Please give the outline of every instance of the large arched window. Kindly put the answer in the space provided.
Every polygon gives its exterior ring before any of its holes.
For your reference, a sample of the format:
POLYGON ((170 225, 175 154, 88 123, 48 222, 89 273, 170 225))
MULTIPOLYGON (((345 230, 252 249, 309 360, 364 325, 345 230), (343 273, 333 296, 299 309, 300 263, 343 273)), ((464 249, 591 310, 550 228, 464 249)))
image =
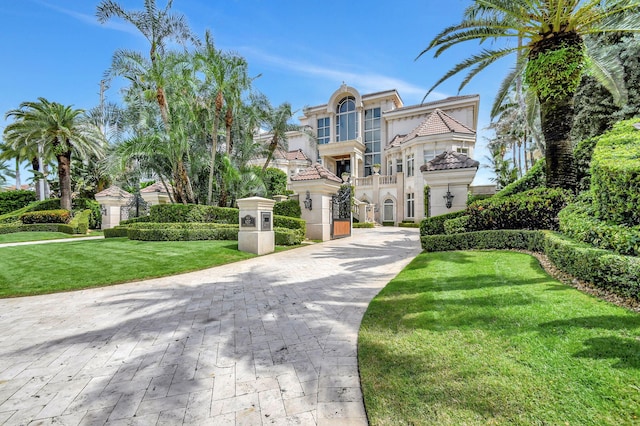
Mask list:
POLYGON ((393 222, 394 220, 394 201, 391 199, 387 199, 384 201, 383 208, 383 222, 393 222))
POLYGON ((358 135, 358 117, 356 109, 355 97, 348 96, 341 100, 337 107, 336 126, 336 140, 337 142, 357 139, 358 135))

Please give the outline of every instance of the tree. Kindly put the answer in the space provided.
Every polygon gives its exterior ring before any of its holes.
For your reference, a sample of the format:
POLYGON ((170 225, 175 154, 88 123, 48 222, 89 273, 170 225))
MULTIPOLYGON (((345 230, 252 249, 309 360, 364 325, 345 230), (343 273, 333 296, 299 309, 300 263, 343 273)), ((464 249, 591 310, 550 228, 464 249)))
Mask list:
POLYGON ((23 102, 18 109, 10 110, 4 118, 12 118, 16 120, 6 127, 4 133, 5 141, 15 149, 21 146, 28 147, 41 146, 46 150, 50 150, 57 160, 58 176, 60 187, 61 208, 71 210, 71 161, 73 152, 83 158, 89 155, 101 155, 104 139, 98 128, 87 120, 83 110, 49 101, 40 97, 37 102, 23 102))
MULTIPOLYGON (((574 115, 573 98, 587 64, 585 36, 610 32, 640 31, 640 2, 636 0, 613 0, 608 2, 567 0, 477 0, 466 12, 460 23, 446 28, 433 38, 426 49, 421 52, 418 57, 433 49, 435 58, 453 46, 471 40, 483 42, 489 39, 516 39, 515 43, 487 48, 457 64, 443 76, 429 89, 429 93, 440 84, 462 70, 470 70, 459 86, 460 91, 474 76, 499 59, 517 52, 522 51, 521 61, 517 61, 514 77, 524 68, 525 82, 536 95, 540 105, 540 118, 546 146, 547 185, 553 187, 574 188, 576 184, 576 173, 570 137, 570 133, 574 115)), ((597 61, 591 61, 592 68, 604 79, 607 70, 597 61)))
POLYGON ((291 131, 298 130, 299 126, 288 123, 293 114, 290 104, 286 102, 274 108, 266 99, 263 108, 263 120, 262 127, 271 136, 267 148, 267 157, 263 166, 263 171, 268 168, 274 153, 277 148, 281 148, 288 151, 288 143, 287 132, 291 131))

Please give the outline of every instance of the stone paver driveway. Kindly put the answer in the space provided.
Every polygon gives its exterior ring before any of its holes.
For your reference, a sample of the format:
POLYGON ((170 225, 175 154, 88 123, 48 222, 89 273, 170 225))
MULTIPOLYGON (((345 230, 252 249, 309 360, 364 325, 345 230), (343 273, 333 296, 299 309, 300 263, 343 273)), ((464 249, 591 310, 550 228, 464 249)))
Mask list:
POLYGON ((355 229, 351 238, 318 244, 183 275, 90 290, 42 296, 0 300, 0 424, 127 425, 191 424, 196 425, 322 425, 367 424, 360 388, 357 361, 357 331, 370 299, 420 251, 417 229, 379 228, 370 230, 355 229))

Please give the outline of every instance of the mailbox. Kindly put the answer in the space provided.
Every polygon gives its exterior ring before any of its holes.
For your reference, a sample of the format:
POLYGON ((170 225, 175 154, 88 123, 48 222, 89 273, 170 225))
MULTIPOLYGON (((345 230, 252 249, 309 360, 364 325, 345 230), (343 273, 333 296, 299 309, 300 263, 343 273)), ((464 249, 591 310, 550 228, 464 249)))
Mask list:
POLYGON ((272 230, 271 217, 271 212, 261 212, 262 224, 261 230, 264 231, 270 231, 272 230))

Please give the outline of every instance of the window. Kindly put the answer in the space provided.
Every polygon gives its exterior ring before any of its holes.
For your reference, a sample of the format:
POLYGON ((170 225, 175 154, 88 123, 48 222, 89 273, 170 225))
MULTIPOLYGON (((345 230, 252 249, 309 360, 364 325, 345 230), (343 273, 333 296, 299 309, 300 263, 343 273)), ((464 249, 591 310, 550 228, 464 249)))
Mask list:
POLYGON ((336 120, 336 142, 358 139, 358 128, 359 122, 356 107, 355 98, 351 97, 346 97, 338 104, 336 120))
POLYGON ((394 220, 394 205, 393 200, 389 199, 388 199, 384 201, 383 210, 383 221, 386 222, 393 222, 394 220))
POLYGON ((407 164, 406 171, 406 177, 410 177, 414 175, 414 154, 408 154, 406 158, 406 166, 407 164))
POLYGON ((397 159, 396 162, 396 171, 397 173, 401 173, 403 170, 403 168, 402 159, 397 159))
POLYGON ((365 109, 364 122, 364 132, 365 154, 365 176, 372 174, 372 164, 381 164, 381 136, 380 132, 381 108, 365 109))
POLYGON ((423 160, 424 164, 425 164, 435 158, 436 154, 434 149, 430 149, 424 148, 423 151, 423 160))
POLYGON ((324 144, 329 143, 330 139, 330 120, 331 119, 328 117, 317 119, 317 144, 324 144))
POLYGON ((415 214, 415 208, 414 193, 407 193, 406 196, 406 217, 409 218, 414 218, 415 214))
POLYGON ((388 160, 387 165, 387 174, 389 175, 393 175, 393 164, 392 160, 388 160))
POLYGON ((468 156, 469 154, 469 148, 465 147, 457 147, 456 150, 456 152, 464 154, 468 156))

